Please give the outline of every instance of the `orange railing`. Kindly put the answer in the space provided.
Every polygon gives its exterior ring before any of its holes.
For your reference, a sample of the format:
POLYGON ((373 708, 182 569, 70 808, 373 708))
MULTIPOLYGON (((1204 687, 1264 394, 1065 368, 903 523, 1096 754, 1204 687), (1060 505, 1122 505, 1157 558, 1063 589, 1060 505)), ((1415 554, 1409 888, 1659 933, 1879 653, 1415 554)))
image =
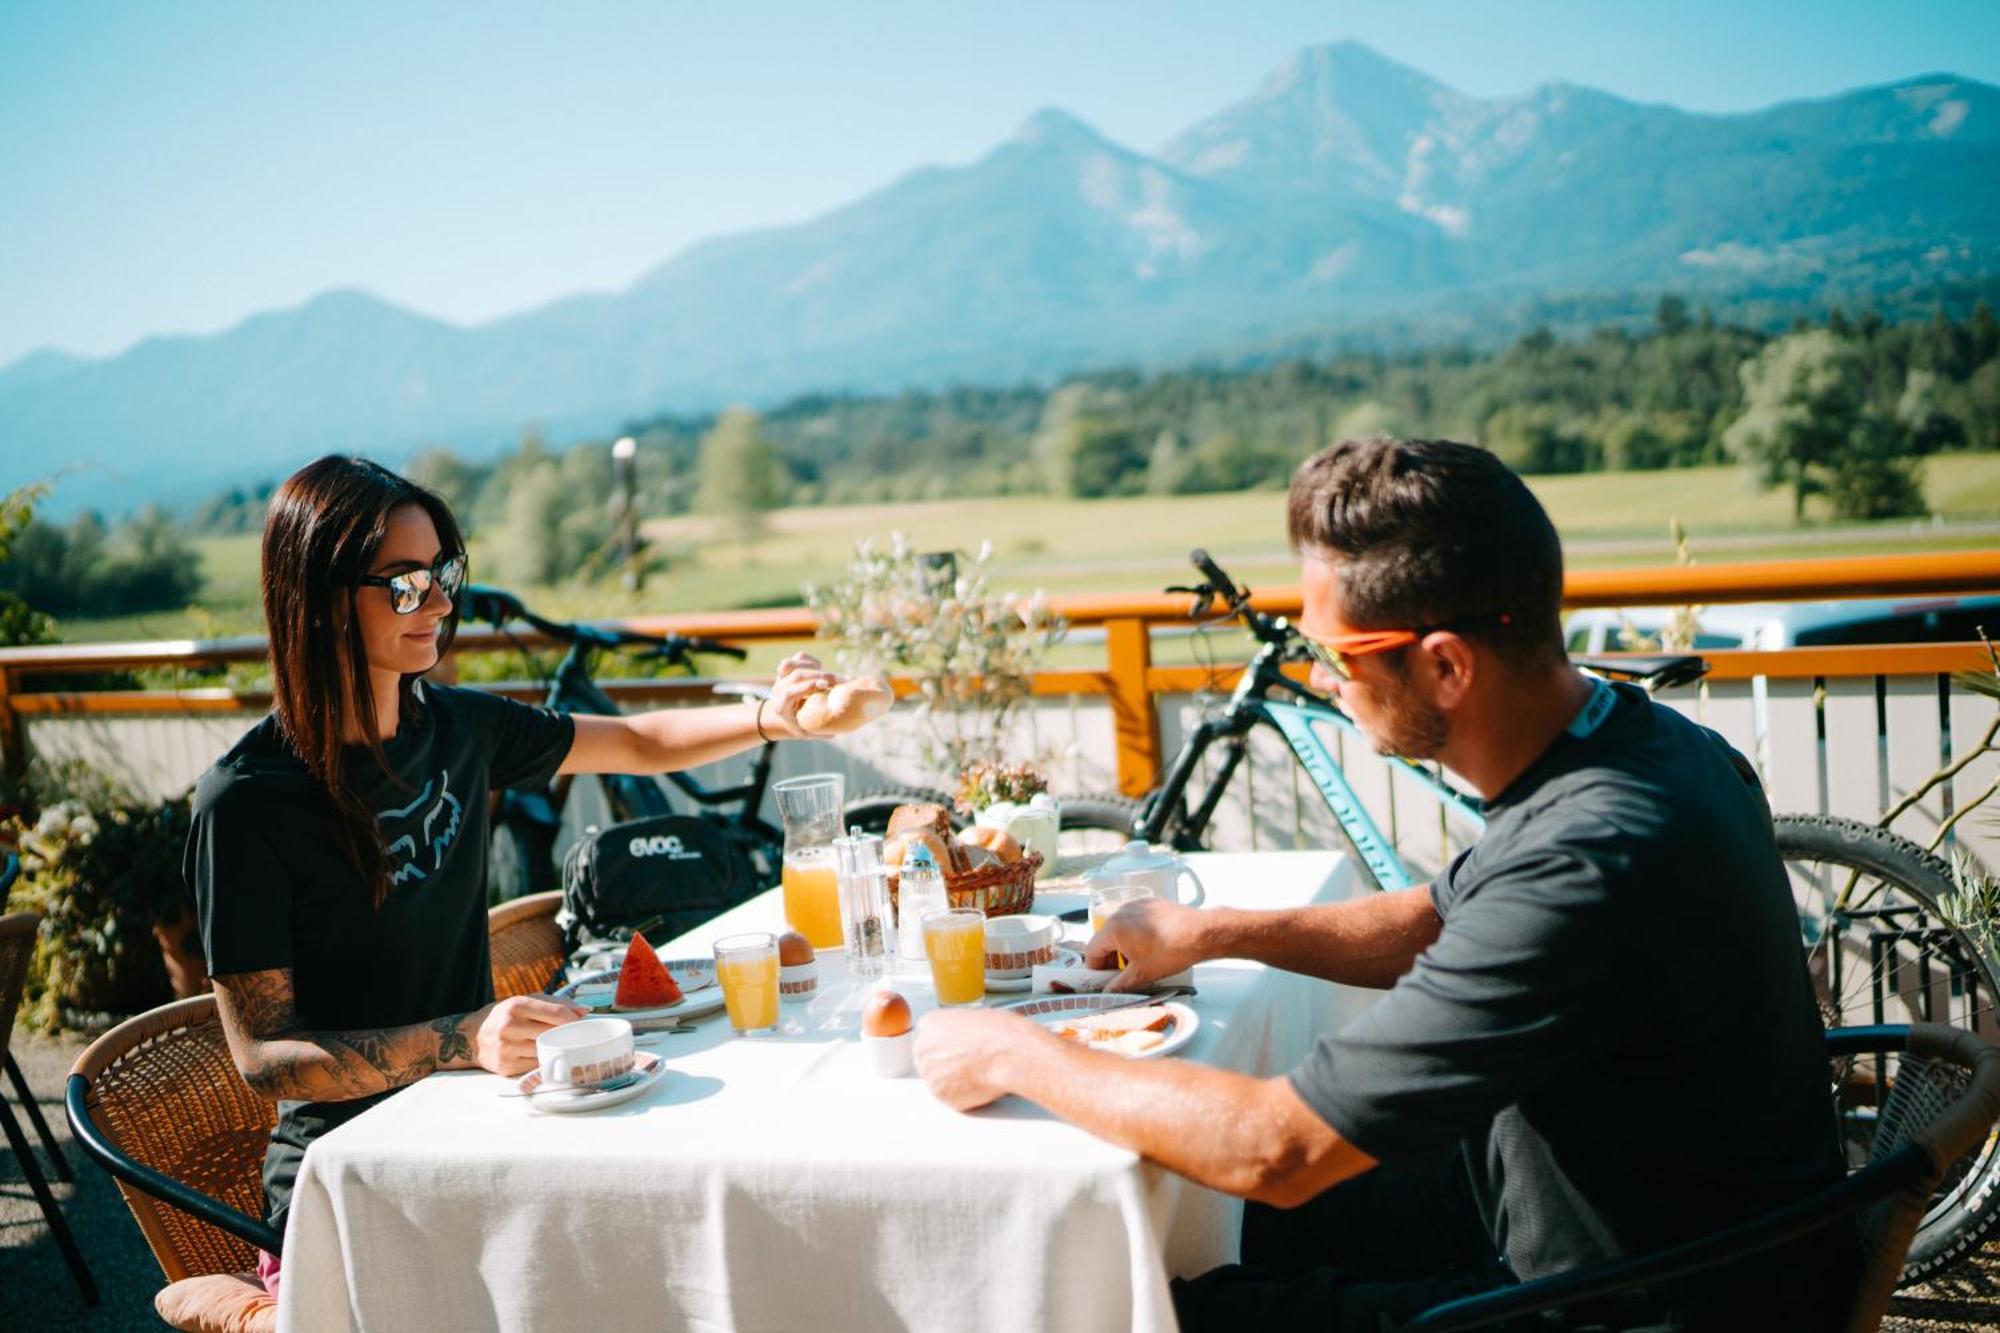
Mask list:
MULTIPOLYGON (((1573 572, 1565 583, 1565 604, 1575 607, 1695 604, 2000 591, 2000 550, 1986 551, 1573 572)), ((1032 683, 1035 694, 1104 696, 1113 710, 1119 784, 1128 794, 1141 794, 1155 782, 1161 761, 1157 695, 1228 686, 1235 671, 1152 664, 1152 629, 1189 625, 1187 597, 1163 594, 1086 594, 1051 599, 1051 606, 1074 626, 1103 628, 1107 652, 1103 668, 1040 670, 1032 683)), ((11 767, 24 758, 23 718, 52 715, 240 712, 268 707, 268 695, 219 689, 65 692, 24 691, 28 676, 159 668, 197 669, 263 659, 266 641, 258 636, 224 640, 64 645, 0 650, 0 752, 11 767)), ((1715 679, 1934 674, 1986 667, 1985 649, 1975 643, 1795 649, 1777 652, 1708 652, 1715 679)), ((636 617, 626 622, 633 628, 696 634, 742 642, 806 640, 818 631, 815 616, 803 608, 636 617)), ((613 696, 629 702, 666 702, 707 696, 706 682, 670 679, 601 681, 613 696)), ((467 627, 459 636, 457 651, 479 651, 541 641, 531 631, 505 637, 489 629, 467 627)), ((1300 590, 1286 586, 1257 593, 1254 604, 1274 614, 1297 614, 1300 590)), ((539 687, 524 683, 494 687, 517 697, 535 697, 539 687)))

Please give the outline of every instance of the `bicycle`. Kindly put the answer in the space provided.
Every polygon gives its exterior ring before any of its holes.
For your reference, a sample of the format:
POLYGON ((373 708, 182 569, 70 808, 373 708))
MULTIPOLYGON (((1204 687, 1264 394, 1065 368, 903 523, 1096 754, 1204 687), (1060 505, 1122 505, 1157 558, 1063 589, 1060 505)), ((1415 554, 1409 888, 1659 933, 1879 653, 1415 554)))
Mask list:
MULTIPOLYGON (((1827 1027, 1918 1021, 1954 1023, 1995 1039, 1994 997, 2000 994, 2000 959, 1986 934, 1955 919, 1951 871, 1940 858, 1890 831, 1860 821, 1824 815, 1779 815, 1773 824, 1801 923, 1802 942, 1827 1027)), ((1285 672, 1288 665, 1310 663, 1299 632, 1286 619, 1259 611, 1205 550, 1189 553, 1202 583, 1166 590, 1193 596, 1189 617, 1199 625, 1239 620, 1260 646, 1223 706, 1190 731, 1159 786, 1141 800, 1095 793, 1062 800, 1064 835, 1103 833, 1201 851, 1212 821, 1259 728, 1275 730, 1323 800, 1367 875, 1384 891, 1411 887, 1420 882, 1361 801, 1321 730, 1327 727, 1360 738, 1359 728, 1337 705, 1285 672), (1205 788, 1190 794, 1198 768, 1217 745, 1221 756, 1205 788)), ((1938 1190, 1908 1253, 1903 1283, 1923 1280, 1975 1250, 2000 1220, 2000 1135, 1938 1190)), ((1893 1077, 1929 1073, 1907 1059, 1900 1065, 1842 1066, 1835 1092, 1851 1166, 1864 1165, 1878 1129, 1894 1132, 1893 1077)), ((1654 691, 1699 680, 1709 668, 1699 656, 1663 655, 1646 658, 1573 658, 1580 667, 1654 691)), ((1388 758, 1474 831, 1485 825, 1479 801, 1422 764, 1388 758)))
MULTIPOLYGON (((510 623, 523 622, 567 647, 556 669, 541 678, 546 706, 564 712, 614 716, 623 710, 591 677, 591 662, 600 651, 636 649, 641 658, 653 658, 692 671, 694 654, 709 654, 744 660, 745 649, 713 639, 675 634, 660 635, 551 620, 528 610, 514 594, 490 586, 474 585, 464 589, 464 618, 489 623, 505 634, 510 623)), ((616 822, 677 812, 668 785, 696 804, 696 814, 718 826, 746 857, 758 884, 777 884, 782 867, 784 832, 761 815, 777 748, 769 741, 757 751, 744 782, 712 790, 685 772, 669 772, 658 778, 623 774, 598 775, 611 817, 616 822)), ((488 892, 490 904, 560 887, 560 865, 555 849, 574 778, 562 775, 537 792, 501 791, 495 797, 489 853, 488 892)), ((911 802, 949 803, 949 798, 930 790, 888 788, 861 793, 845 802, 843 824, 875 833, 883 833, 896 806, 911 802)), ((710 688, 717 697, 751 699, 770 696, 765 686, 739 682, 715 682, 710 688)), ((518 640, 512 640, 532 667, 536 660, 518 640)))
MULTIPOLYGON (((487 622, 507 634, 510 623, 523 622, 567 647, 557 667, 542 678, 545 706, 566 713, 614 716, 623 710, 591 677, 592 662, 600 651, 627 650, 692 672, 697 653, 744 660, 745 649, 712 639, 668 633, 663 635, 550 620, 531 611, 513 594, 491 586, 468 586, 463 595, 465 619, 487 622)), ((696 813, 718 826, 748 858, 761 883, 776 882, 782 858, 783 833, 760 815, 776 745, 767 742, 757 753, 744 783, 713 790, 683 772, 668 772, 663 779, 625 774, 598 775, 613 821, 677 813, 667 783, 696 805, 696 813)), ((560 887, 555 847, 574 779, 564 774, 541 790, 497 792, 489 854, 489 901, 493 903, 560 887)), ((761 687, 720 682, 712 688, 718 696, 756 697, 761 687)), ((536 661, 517 640, 513 642, 532 667, 536 661)))

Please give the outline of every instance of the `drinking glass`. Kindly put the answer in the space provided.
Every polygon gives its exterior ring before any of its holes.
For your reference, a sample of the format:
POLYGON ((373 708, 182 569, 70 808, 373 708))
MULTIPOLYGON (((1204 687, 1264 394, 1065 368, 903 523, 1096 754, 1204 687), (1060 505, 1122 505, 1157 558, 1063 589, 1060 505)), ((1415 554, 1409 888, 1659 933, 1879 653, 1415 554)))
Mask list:
POLYGON ((779 1021, 779 961, 775 936, 765 931, 726 936, 714 944, 717 980, 723 992, 728 1019, 739 1036, 757 1036, 776 1031, 779 1021))
POLYGON ((985 914, 977 909, 960 908, 928 913, 922 919, 925 944, 939 1005, 944 1008, 980 1004, 985 997, 985 914))
MULTIPOLYGON (((1113 882, 1093 886, 1090 893, 1089 920, 1093 935, 1102 930, 1104 925, 1126 902, 1155 897, 1152 885, 1141 875, 1132 875, 1113 882)), ((1116 955, 1117 965, 1121 970, 1129 964, 1122 952, 1116 955)))
POLYGON ((841 835, 841 815, 844 802, 844 777, 837 773, 820 773, 789 779, 775 784, 772 789, 785 830, 782 894, 786 923, 820 951, 839 949, 844 941, 833 841, 841 835))

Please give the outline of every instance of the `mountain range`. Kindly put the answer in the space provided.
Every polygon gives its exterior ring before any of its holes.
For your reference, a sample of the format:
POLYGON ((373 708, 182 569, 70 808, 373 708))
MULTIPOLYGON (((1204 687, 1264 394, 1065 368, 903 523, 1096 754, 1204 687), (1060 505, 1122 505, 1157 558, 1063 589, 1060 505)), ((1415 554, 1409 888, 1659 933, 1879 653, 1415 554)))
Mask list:
POLYGON ((689 246, 617 293, 581 295, 471 328, 424 317, 360 291, 334 291, 212 335, 151 338, 105 360, 40 350, 0 370, 0 488, 61 471, 60 507, 178 498, 282 471, 329 448, 395 459, 429 443, 489 454, 534 421, 556 438, 611 429, 636 415, 774 400, 789 393, 1054 377, 1097 364, 1188 359, 1298 337, 1496 311, 1546 297, 1674 291, 1705 300, 1762 294, 1797 302, 1982 285, 2000 276, 2000 88, 1943 73, 1738 115, 1698 114, 1559 82, 1505 98, 1471 98, 1354 42, 1302 50, 1249 94, 1148 153, 1115 143, 1063 110, 1042 110, 972 164, 921 169, 803 224, 720 237, 689 246))

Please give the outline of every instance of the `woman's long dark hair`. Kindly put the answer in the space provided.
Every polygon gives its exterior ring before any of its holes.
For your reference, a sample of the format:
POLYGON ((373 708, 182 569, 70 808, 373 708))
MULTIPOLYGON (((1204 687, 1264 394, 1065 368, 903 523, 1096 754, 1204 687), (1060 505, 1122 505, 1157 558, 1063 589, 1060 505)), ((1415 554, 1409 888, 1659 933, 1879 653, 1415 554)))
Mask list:
MULTIPOLYGON (((343 740, 353 723, 377 764, 387 772, 364 643, 352 605, 353 594, 379 554, 391 513, 403 505, 417 504, 430 516, 445 553, 464 550, 461 532, 447 504, 438 495, 369 460, 329 454, 289 477, 271 499, 262 536, 262 588, 276 715, 285 740, 331 800, 336 844, 371 888, 378 909, 390 890, 387 863, 374 812, 346 781, 343 740)), ((406 722, 414 716, 414 674, 399 680, 399 705, 406 722)), ((438 627, 439 655, 449 650, 458 624, 457 606, 438 627)))

